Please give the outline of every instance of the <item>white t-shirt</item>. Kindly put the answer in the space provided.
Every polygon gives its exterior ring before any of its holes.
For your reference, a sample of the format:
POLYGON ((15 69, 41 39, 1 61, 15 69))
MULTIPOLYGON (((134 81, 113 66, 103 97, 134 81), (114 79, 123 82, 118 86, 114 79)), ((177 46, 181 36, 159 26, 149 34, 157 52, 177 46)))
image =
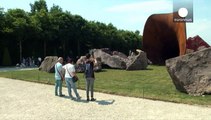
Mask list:
POLYGON ((75 66, 69 63, 63 66, 64 69, 65 69, 65 78, 73 78, 69 75, 69 73, 71 74, 72 72, 75 72, 75 67, 74 67, 75 66), (68 71, 67 70, 68 69, 68 71), (68 72, 70 72, 68 73, 68 72))

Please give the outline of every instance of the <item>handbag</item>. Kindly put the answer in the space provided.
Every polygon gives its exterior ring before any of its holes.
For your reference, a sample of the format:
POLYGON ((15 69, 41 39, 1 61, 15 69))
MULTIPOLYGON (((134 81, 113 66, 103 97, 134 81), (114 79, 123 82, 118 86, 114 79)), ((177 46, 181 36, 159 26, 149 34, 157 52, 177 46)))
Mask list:
POLYGON ((74 83, 78 81, 79 80, 78 77, 74 76, 72 78, 74 83))
POLYGON ((72 76, 69 71, 66 65, 66 68, 69 74, 72 78, 74 83, 78 81, 79 80, 77 76, 72 76))

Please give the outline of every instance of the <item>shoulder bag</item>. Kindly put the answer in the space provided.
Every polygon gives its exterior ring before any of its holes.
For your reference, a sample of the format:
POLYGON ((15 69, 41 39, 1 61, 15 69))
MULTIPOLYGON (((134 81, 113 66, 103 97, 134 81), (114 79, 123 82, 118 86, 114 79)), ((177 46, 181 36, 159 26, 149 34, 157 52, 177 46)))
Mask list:
POLYGON ((78 81, 79 80, 77 76, 72 76, 69 71, 66 65, 66 68, 69 74, 72 78, 74 83, 78 81))

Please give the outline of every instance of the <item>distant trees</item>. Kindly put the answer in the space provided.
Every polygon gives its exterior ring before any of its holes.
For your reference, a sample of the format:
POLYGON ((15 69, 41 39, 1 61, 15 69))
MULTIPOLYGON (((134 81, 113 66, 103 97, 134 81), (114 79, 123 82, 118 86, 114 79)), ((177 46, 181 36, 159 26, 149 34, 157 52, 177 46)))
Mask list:
POLYGON ((141 48, 141 42, 142 38, 139 31, 134 32, 125 30, 119 30, 111 24, 113 23, 107 24, 94 21, 87 21, 82 17, 78 15, 73 15, 67 11, 64 12, 59 6, 53 5, 48 11, 45 0, 34 1, 34 4, 30 4, 31 8, 31 12, 26 12, 21 9, 11 9, 5 12, 2 7, 0 10, 0 66, 3 65, 3 54, 9 54, 4 56, 10 56, 12 60, 12 64, 19 63, 23 57, 44 57, 49 55, 53 55, 67 57, 67 56, 74 57, 86 54, 90 49, 97 48, 109 48, 113 50, 117 50, 122 52, 128 54, 129 50, 134 49, 141 48))
MULTIPOLYGON (((18 44, 19 50, 19 60, 21 60, 22 56, 22 45, 23 41, 27 39, 28 38, 26 34, 27 32, 28 34, 29 27, 31 23, 30 24, 30 19, 28 15, 24 10, 20 9, 10 9, 12 10, 8 10, 8 11, 5 15, 6 24, 5 25, 5 34, 10 35, 7 37, 12 36, 11 39, 13 42, 11 43, 16 43, 17 46, 18 44)), ((12 46, 12 44, 9 45, 12 46)), ((9 39, 4 39, 7 40, 9 39)))

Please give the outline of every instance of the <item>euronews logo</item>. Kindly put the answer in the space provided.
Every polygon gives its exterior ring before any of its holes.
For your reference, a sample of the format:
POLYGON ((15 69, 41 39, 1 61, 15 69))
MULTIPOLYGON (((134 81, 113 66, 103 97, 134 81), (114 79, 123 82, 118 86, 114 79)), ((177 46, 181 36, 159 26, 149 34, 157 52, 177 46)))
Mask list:
POLYGON ((173 20, 175 22, 193 22, 193 0, 174 0, 173 7, 173 13, 174 11, 173 20))
POLYGON ((188 15, 188 11, 187 8, 180 8, 178 12, 178 15, 183 18, 187 16, 188 15))

